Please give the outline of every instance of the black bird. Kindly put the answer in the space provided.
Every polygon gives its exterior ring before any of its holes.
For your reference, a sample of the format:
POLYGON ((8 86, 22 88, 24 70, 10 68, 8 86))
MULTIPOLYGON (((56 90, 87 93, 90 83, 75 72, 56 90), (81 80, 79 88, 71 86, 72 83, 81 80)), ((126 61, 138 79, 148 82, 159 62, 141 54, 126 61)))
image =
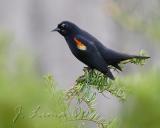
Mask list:
POLYGON ((122 53, 117 52, 106 47, 97 39, 91 35, 87 32, 83 30, 73 23, 72 23, 68 21, 64 21, 59 24, 58 25, 56 29, 55 29, 51 31, 56 31, 60 33, 65 39, 71 51, 77 59, 81 61, 85 64, 91 69, 96 69, 105 74, 111 79, 113 80, 115 79, 108 66, 111 65, 118 69, 118 70, 122 71, 121 67, 119 65, 120 62, 126 60, 135 58, 144 59, 148 59, 149 57, 144 56, 130 55, 122 53))

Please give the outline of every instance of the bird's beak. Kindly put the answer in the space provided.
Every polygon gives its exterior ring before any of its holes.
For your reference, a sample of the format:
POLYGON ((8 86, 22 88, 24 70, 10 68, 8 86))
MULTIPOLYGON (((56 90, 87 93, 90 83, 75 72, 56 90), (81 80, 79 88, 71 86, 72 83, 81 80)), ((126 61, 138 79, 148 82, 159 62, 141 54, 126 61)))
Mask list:
POLYGON ((60 29, 58 28, 56 28, 51 31, 51 32, 60 31, 60 29))

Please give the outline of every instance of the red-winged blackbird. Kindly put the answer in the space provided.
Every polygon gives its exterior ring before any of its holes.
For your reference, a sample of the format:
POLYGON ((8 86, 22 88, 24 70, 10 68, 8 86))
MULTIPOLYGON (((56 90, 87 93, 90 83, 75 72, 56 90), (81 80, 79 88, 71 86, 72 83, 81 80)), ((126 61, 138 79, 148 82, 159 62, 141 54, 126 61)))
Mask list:
POLYGON ((131 55, 117 52, 110 49, 104 46, 101 42, 91 35, 74 24, 68 21, 64 21, 59 24, 58 25, 56 29, 55 29, 51 31, 56 31, 60 33, 65 39, 70 49, 76 58, 81 61, 85 64, 91 69, 96 69, 105 74, 111 79, 113 80, 115 79, 110 70, 108 66, 111 65, 118 69, 118 70, 122 71, 121 67, 118 64, 122 61, 134 58, 146 59, 150 57, 143 56, 131 55))

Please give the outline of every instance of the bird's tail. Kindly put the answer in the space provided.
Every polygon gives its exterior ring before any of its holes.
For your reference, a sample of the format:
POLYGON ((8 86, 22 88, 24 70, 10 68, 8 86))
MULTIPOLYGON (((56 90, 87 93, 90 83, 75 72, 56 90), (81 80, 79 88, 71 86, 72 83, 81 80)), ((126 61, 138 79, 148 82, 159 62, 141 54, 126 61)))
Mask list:
POLYGON ((134 59, 132 58, 141 59, 149 59, 151 57, 147 56, 143 56, 133 55, 132 57, 131 55, 129 59, 134 59))
POLYGON ((124 64, 129 62, 128 61, 128 59, 130 63, 130 60, 135 59, 141 60, 145 60, 151 58, 148 56, 142 56, 138 55, 134 55, 120 54, 122 55, 118 58, 116 59, 118 60, 114 61, 115 62, 110 64, 115 67, 117 69, 121 71, 122 71, 122 69, 119 65, 119 63, 124 62, 124 64), (127 62, 125 62, 125 61, 126 61, 127 62))

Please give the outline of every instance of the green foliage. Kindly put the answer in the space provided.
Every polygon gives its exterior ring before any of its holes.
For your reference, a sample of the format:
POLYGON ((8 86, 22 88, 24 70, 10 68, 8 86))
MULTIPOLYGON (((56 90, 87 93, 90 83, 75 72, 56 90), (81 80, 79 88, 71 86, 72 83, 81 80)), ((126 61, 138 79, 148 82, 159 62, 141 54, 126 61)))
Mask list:
POLYGON ((14 61, 10 61, 9 56, 10 51, 9 47, 11 42, 10 37, 5 36, 7 35, 0 34, 0 63, 1 68, 0 77, 0 128, 45 128, 43 127, 51 128, 55 127, 56 128, 74 128, 78 127, 75 122, 67 121, 63 116, 59 117, 61 113, 64 113, 67 109, 67 105, 64 101, 64 95, 63 91, 56 88, 54 81, 50 75, 46 76, 44 81, 39 76, 35 69, 36 69, 34 63, 33 59, 27 54, 19 49, 15 57, 11 59, 14 61))
POLYGON ((108 128, 110 126, 110 122, 109 122, 104 119, 97 113, 95 108, 96 96, 97 93, 103 93, 107 91, 111 93, 113 95, 117 97, 122 100, 125 100, 126 96, 125 88, 119 86, 118 82, 114 82, 108 78, 103 74, 96 70, 90 71, 85 68, 84 69, 84 75, 80 76, 77 80, 75 84, 71 89, 66 92, 66 97, 69 102, 70 103, 74 98, 77 99, 78 106, 76 107, 71 115, 71 116, 73 120, 79 120, 91 122, 96 123, 98 128, 103 128, 107 127, 108 128), (80 105, 81 103, 85 103, 88 107, 88 110, 84 110, 80 105))
POLYGON ((74 111, 70 112, 66 114, 67 116, 67 120, 74 121, 85 121, 94 123, 100 128, 102 128, 106 126, 107 124, 105 120, 99 115, 95 112, 97 111, 91 111, 93 112, 87 111, 83 110, 85 109, 79 108, 75 108, 74 111))
MULTIPOLYGON (((145 64, 146 60, 144 57, 144 59, 142 58, 132 58, 134 59, 130 59, 122 62, 121 63, 122 68, 124 64, 130 63, 143 66, 145 64)), ((139 56, 143 56, 141 57, 146 56, 147 56, 145 51, 144 50, 140 50, 139 55, 139 56)))
MULTIPOLYGON (((65 93, 61 90, 57 89, 56 85, 52 76, 48 75, 44 76, 44 81, 39 77, 34 67, 34 61, 24 53, 18 54, 13 62, 12 67, 14 64, 14 70, 9 70, 7 64, 8 60, 7 54, 8 47, 10 40, 4 39, 0 40, 1 51, 0 56, 1 56, 0 63, 1 67, 0 78, 0 127, 11 128, 26 128, 30 127, 39 128, 45 127, 68 128, 76 128, 87 127, 82 123, 87 122, 93 123, 99 128, 114 128, 123 127, 131 128, 138 127, 142 128, 151 127, 158 128, 160 122, 156 120, 159 119, 159 86, 159 72, 149 73, 140 77, 139 76, 130 78, 121 79, 117 78, 113 81, 109 79, 104 75, 96 70, 88 70, 84 67, 84 74, 77 79, 74 86, 69 90, 65 93), (121 117, 122 118, 114 120, 108 121, 105 119, 97 112, 95 107, 96 97, 98 93, 102 94, 108 93, 108 92, 122 101, 125 101, 121 117), (77 104, 72 104, 70 103, 75 100, 77 104), (65 103, 65 98, 69 102, 65 103), (83 105, 88 106, 85 109, 83 105), (150 118, 146 117, 150 116, 150 118)), ((123 63, 123 65, 129 62, 131 63, 143 65, 145 60, 138 60, 136 59, 123 63)), ((141 52, 140 55, 144 56, 144 52, 141 52)), ((6 38, 5 36, 0 38, 6 38)))
MULTIPOLYGON (((71 115, 72 119, 75 120, 81 120, 90 121, 96 123, 98 128, 106 128, 110 127, 111 128, 113 127, 114 128, 117 123, 115 120, 113 124, 113 121, 109 122, 102 118, 96 111, 95 106, 97 92, 98 93, 105 94, 103 93, 108 92, 114 96, 118 98, 122 101, 125 101, 127 97, 127 95, 130 91, 124 83, 119 79, 118 78, 114 81, 111 80, 105 75, 96 70, 88 70, 88 68, 84 68, 84 74, 77 79, 75 84, 71 89, 66 92, 66 98, 69 102, 69 104, 74 99, 76 99, 78 104, 78 109, 77 106, 75 110, 71 115), (81 103, 85 103, 88 107, 88 110, 84 110, 80 105, 81 103)), ((130 62, 135 64, 142 65, 145 63, 145 59, 132 59, 122 63, 123 65, 130 62)), ((144 56, 144 51, 140 51, 140 56, 144 56)), ((114 67, 109 67, 112 68, 114 67)))
POLYGON ((106 77, 107 76, 103 74, 96 70, 88 71, 85 67, 84 69, 84 75, 80 76, 77 80, 75 86, 71 89, 69 90, 67 94, 68 98, 74 97, 75 95, 79 97, 78 98, 82 99, 85 96, 86 99, 87 97, 86 101, 93 101, 95 100, 96 92, 97 90, 100 93, 110 92, 113 95, 120 98, 121 100, 125 100, 126 95, 125 92, 124 88, 119 85, 118 83, 118 79, 115 81, 113 81, 106 77))
POLYGON ((126 95, 125 88, 120 87, 117 83, 119 82, 114 82, 107 78, 106 76, 99 72, 95 70, 91 71, 88 71, 85 67, 84 69, 84 75, 80 76, 77 80, 75 84, 71 89, 66 92, 66 97, 69 102, 70 103, 74 98, 77 99, 78 106, 75 107, 74 110, 70 116, 72 117, 72 120, 78 120, 91 122, 96 123, 97 127, 100 128, 108 128, 108 127, 112 128, 113 123, 110 122, 102 118, 97 112, 95 108, 96 96, 97 93, 103 93, 107 91, 114 95, 122 100, 124 100, 126 95), (84 110, 80 105, 82 103, 83 103, 87 104, 88 108, 88 110, 84 110))
MULTIPOLYGON (((159 112, 160 104, 160 94, 159 96, 160 88, 160 70, 158 69, 153 69, 153 70, 148 72, 142 76, 136 76, 128 79, 127 81, 133 81, 130 83, 130 87, 132 91, 132 95, 131 95, 123 106, 122 109, 121 120, 121 124, 120 128, 159 128, 160 126, 160 121, 159 123, 160 115, 160 110, 159 112)), ((124 83, 122 84, 128 84, 128 82, 124 83)))

